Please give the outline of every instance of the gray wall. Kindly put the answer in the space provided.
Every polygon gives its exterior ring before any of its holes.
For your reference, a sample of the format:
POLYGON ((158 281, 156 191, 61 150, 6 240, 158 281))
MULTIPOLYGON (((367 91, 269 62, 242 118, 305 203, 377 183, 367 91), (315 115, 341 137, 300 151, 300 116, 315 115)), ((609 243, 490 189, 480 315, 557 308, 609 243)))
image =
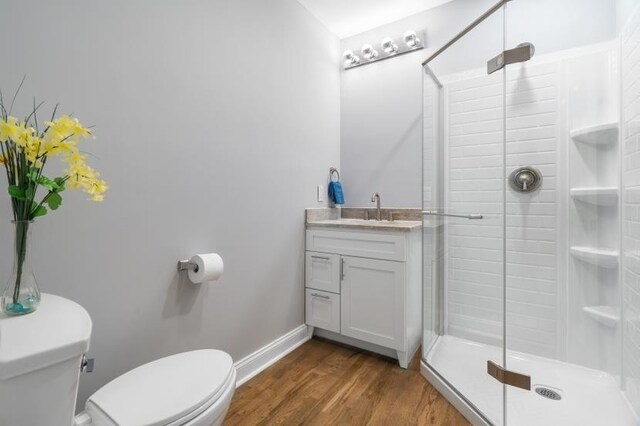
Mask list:
MULTIPOLYGON (((421 115, 422 76, 420 63, 493 4, 496 0, 455 0, 439 7, 341 41, 342 50, 351 49, 357 52, 364 43, 377 44, 385 36, 399 36, 409 29, 425 31, 427 49, 376 64, 342 72, 341 77, 341 162, 347 205, 369 205, 371 193, 377 191, 381 194, 383 205, 420 207, 421 201, 421 162, 422 148, 421 115)), ((514 0, 507 8, 507 44, 515 46, 524 40, 534 42, 538 54, 612 39, 616 33, 616 12, 614 2, 599 0, 514 0)), ((435 72, 444 73, 483 66, 486 60, 502 50, 502 14, 498 11, 495 15, 434 62, 435 72)))
MULTIPOLYGON (((85 202, 82 193, 66 194, 62 210, 38 220, 34 233, 34 265, 43 291, 69 297, 86 307, 95 322, 90 353, 98 360, 95 374, 82 376, 80 401, 109 380, 139 364, 180 351, 210 347, 228 351, 236 361, 303 323, 303 293, 304 207, 315 206, 316 184, 325 184, 329 166, 339 165, 339 41, 294 0, 230 0, 60 1, 14 0, 3 3, 0 19, 0 38, 6 41, 0 83, 3 93, 12 92, 24 74, 28 76, 16 113, 24 114, 33 96, 53 104, 60 100, 62 111, 74 112, 84 123, 94 125, 97 138, 85 148, 97 157, 92 162, 111 186, 102 205, 85 202), (217 283, 193 286, 175 272, 176 261, 195 253, 217 251, 225 261, 225 276, 217 283)), ((0 280, 8 277, 11 257, 8 197, 3 199, 0 224, 0 280)))

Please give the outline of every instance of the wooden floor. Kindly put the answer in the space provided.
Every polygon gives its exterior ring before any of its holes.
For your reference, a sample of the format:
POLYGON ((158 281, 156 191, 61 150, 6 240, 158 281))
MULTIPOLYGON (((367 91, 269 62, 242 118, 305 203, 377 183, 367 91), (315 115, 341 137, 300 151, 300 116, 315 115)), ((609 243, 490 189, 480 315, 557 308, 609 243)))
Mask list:
POLYGON ((413 360, 408 370, 401 369, 395 360, 326 341, 313 339, 302 346, 239 388, 236 392, 225 422, 225 426, 240 425, 451 425, 466 425, 470 424, 419 373, 419 353, 413 360))

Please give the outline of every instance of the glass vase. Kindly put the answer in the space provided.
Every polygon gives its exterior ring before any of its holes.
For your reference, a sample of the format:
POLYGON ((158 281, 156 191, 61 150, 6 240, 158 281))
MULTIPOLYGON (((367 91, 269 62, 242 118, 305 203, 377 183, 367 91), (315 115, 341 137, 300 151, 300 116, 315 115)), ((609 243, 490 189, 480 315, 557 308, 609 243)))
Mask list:
POLYGON ((14 221, 14 260, 12 273, 3 292, 0 302, 0 309, 7 315, 11 316, 28 314, 36 310, 41 299, 40 293, 35 276, 32 269, 30 248, 31 236, 31 229, 33 225, 33 221, 14 221))

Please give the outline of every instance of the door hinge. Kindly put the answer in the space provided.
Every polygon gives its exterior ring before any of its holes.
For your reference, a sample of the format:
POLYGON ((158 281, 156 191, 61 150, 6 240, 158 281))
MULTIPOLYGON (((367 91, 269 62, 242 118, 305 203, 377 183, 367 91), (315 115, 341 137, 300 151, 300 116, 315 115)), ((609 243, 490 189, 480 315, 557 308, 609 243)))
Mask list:
POLYGON ((501 383, 520 388, 527 390, 531 390, 531 380, 530 376, 507 370, 492 361, 488 360, 487 363, 487 373, 493 377, 501 383))
POLYGON ((515 48, 504 51, 487 62, 487 73, 490 74, 503 68, 507 65, 515 63, 528 61, 534 56, 535 49, 532 43, 523 43, 515 48))

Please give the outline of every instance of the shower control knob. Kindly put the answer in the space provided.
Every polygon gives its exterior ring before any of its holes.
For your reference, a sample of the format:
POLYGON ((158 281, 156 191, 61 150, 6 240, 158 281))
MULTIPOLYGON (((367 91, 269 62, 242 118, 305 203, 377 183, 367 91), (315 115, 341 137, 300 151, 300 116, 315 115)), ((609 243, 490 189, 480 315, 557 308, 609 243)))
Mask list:
POLYGON ((542 175, 539 170, 531 166, 525 166, 517 169, 512 172, 509 177, 509 183, 512 189, 516 191, 526 193, 534 191, 540 187, 542 183, 542 175))
POLYGON ((518 183, 520 187, 521 187, 523 191, 527 191, 528 189, 528 185, 530 185, 530 183, 534 181, 535 177, 529 172, 524 172, 516 176, 517 177, 518 183))

